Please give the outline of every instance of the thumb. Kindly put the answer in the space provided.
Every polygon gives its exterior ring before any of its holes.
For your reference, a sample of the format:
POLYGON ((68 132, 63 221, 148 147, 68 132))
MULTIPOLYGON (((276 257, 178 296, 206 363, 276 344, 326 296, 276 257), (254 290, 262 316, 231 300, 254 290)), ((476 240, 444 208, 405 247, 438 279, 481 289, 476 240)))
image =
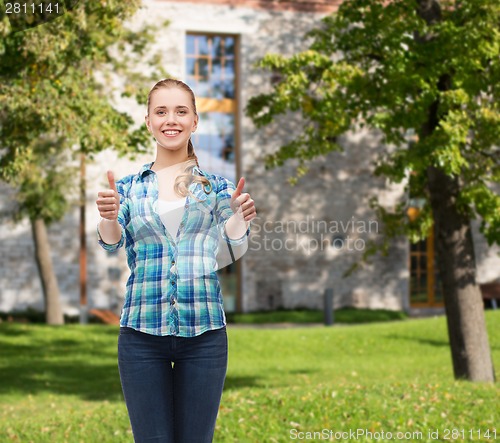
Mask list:
POLYGON ((107 176, 110 188, 111 189, 117 192, 117 190, 116 186, 113 172, 109 170, 108 172, 107 170, 107 176))
POLYGON ((240 196, 243 190, 244 184, 245 186, 245 181, 244 177, 241 177, 235 190, 232 195, 233 200, 234 199, 240 196))

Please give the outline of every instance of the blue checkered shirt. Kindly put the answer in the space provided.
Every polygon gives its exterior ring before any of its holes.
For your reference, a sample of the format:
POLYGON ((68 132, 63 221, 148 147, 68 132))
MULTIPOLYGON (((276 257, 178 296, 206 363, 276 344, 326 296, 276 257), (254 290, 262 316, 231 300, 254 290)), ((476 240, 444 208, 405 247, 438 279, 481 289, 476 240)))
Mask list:
POLYGON ((126 293, 120 319, 120 326, 127 326, 146 333, 163 336, 168 335, 190 337, 198 335, 206 331, 223 327, 226 323, 221 290, 217 274, 217 255, 221 239, 234 247, 246 244, 250 231, 250 226, 240 239, 229 239, 224 228, 227 221, 233 214, 230 205, 231 194, 235 189, 234 183, 219 175, 208 173, 195 166, 192 172, 205 176, 212 185, 212 190, 207 195, 201 183, 192 182, 188 189, 196 196, 188 195, 184 206, 185 210, 175 240, 163 224, 157 211, 158 199, 158 183, 156 173, 150 169, 153 162, 143 166, 138 174, 133 174, 116 181, 117 190, 120 196, 120 205, 118 221, 122 229, 121 239, 118 243, 111 245, 104 243, 97 230, 98 242, 106 251, 115 251, 125 243, 125 247, 130 274, 126 284, 126 293))

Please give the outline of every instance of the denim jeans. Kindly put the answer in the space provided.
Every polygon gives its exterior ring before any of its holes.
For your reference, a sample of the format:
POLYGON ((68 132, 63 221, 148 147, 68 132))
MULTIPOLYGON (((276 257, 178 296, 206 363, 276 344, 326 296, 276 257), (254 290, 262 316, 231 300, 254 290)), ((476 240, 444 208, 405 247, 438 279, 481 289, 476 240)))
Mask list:
POLYGON ((160 336, 144 333, 128 327, 120 327, 118 342, 118 366, 123 393, 130 420, 135 443, 203 443, 212 442, 221 397, 227 369, 227 341, 226 328, 211 330, 194 337, 160 336))

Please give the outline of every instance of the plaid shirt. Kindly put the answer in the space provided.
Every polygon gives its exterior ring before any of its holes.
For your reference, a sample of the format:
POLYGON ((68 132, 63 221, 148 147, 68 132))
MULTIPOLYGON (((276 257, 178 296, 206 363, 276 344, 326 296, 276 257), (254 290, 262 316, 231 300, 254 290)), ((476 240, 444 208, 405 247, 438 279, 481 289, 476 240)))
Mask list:
POLYGON ((127 176, 115 182, 120 196, 120 205, 118 221, 122 229, 121 239, 118 243, 111 245, 104 243, 97 230, 99 244, 107 251, 115 251, 125 243, 125 247, 130 274, 126 286, 126 294, 119 325, 155 335, 170 335, 186 337, 196 336, 208 330, 222 328, 226 323, 221 290, 216 271, 218 267, 217 256, 219 245, 225 241, 237 248, 246 248, 250 225, 241 239, 231 240, 225 233, 225 223, 233 214, 230 205, 231 194, 235 189, 234 183, 219 175, 207 173, 195 166, 193 172, 205 176, 212 183, 212 190, 208 195, 200 183, 192 182, 189 188, 196 198, 188 195, 184 206, 185 210, 175 241, 165 227, 157 211, 158 199, 158 183, 156 173, 150 169, 152 162, 143 166, 138 174, 127 176))

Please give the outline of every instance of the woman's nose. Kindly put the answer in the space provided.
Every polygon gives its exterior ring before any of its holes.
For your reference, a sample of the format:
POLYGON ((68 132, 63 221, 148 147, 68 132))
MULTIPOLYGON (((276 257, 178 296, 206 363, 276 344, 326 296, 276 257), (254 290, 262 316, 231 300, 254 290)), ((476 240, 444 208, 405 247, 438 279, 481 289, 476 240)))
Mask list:
POLYGON ((175 123, 176 121, 176 117, 175 113, 169 113, 167 116, 167 123, 175 123))

